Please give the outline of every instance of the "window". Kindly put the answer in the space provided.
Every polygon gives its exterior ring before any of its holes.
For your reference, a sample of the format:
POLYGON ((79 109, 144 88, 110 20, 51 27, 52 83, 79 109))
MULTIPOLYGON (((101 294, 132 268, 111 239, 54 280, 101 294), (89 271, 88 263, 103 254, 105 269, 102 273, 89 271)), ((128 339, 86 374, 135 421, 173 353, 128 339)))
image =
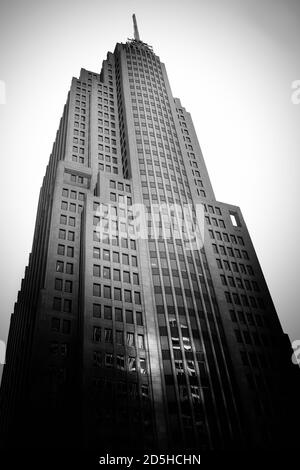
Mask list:
POLYGON ((233 249, 231 247, 227 247, 227 251, 229 256, 233 257, 234 255, 233 249))
POLYGON ((127 249, 128 247, 128 239, 126 238, 121 238, 121 247, 127 249))
POLYGON ((140 366, 141 374, 145 374, 143 375, 147 374, 146 365, 146 359, 144 358, 140 358, 140 366))
POLYGON ((129 372, 136 371, 136 361, 135 357, 133 357, 129 356, 128 359, 128 368, 129 372))
POLYGON ((141 297, 140 292, 134 292, 134 300, 135 304, 140 305, 141 303, 141 297))
POLYGON ((247 270, 249 275, 254 275, 254 272, 252 267, 248 265, 247 266, 247 270))
POLYGON ((69 320, 65 320, 64 318, 63 323, 63 325, 62 330, 63 334, 70 334, 71 330, 71 321, 69 320))
POLYGON ((96 216, 94 216, 93 219, 93 224, 94 226, 98 226, 100 223, 100 217, 96 216))
POLYGON ((141 326, 143 325, 142 312, 136 312, 136 321, 137 325, 141 325, 141 326))
POLYGON ((128 346, 132 346, 133 348, 134 344, 134 334, 131 332, 127 332, 126 335, 126 343, 128 346))
POLYGON ((65 246, 60 244, 58 246, 57 253, 60 255, 64 255, 65 253, 65 246))
POLYGON ((240 299, 238 295, 239 294, 233 293, 232 296, 233 296, 233 300, 236 305, 240 305, 241 303, 240 299))
POLYGON ((122 322, 123 322, 123 313, 121 308, 115 308, 115 321, 122 322))
POLYGON ((56 272, 64 272, 64 263, 61 261, 57 261, 56 264, 56 272))
POLYGON ((59 332, 60 330, 60 319, 58 318, 53 317, 51 320, 51 330, 55 332, 59 332))
POLYGON ((113 280, 118 281, 122 280, 121 279, 120 274, 120 270, 116 269, 114 269, 113 272, 113 280))
POLYGON ((133 273, 133 284, 135 285, 139 285, 139 275, 137 273, 133 273))
POLYGON ((249 306, 249 304, 248 299, 246 295, 242 294, 241 297, 243 306, 244 305, 245 306, 249 306))
POLYGON ((121 289, 119 288, 114 288, 114 300, 121 301, 122 299, 121 293, 121 289))
POLYGON ((101 342, 101 327, 95 326, 93 328, 93 341, 98 343, 101 342))
POLYGON ((257 291, 259 291, 260 290, 258 285, 256 281, 252 281, 252 285, 254 290, 257 291))
POLYGON ((243 312, 242 311, 238 311, 238 317, 240 322, 242 323, 246 323, 245 316, 243 312))
POLYGON ((232 269, 234 272, 238 272, 238 268, 237 263, 233 262, 231 263, 232 265, 232 269))
POLYGON ((60 218, 60 224, 65 225, 67 224, 67 216, 63 215, 61 215, 60 218))
POLYGON ((94 247, 93 250, 93 257, 97 259, 100 259, 100 248, 94 247))
POLYGON ((123 331, 119 330, 116 330, 116 343, 120 345, 123 345, 124 343, 123 335, 123 331))
POLYGON ((107 261, 110 261, 110 251, 108 250, 103 250, 103 259, 107 261))
POLYGON ((132 266, 136 267, 137 265, 137 257, 135 256, 131 256, 131 260, 132 266))
POLYGON ((125 265, 129 265, 129 257, 128 255, 123 253, 122 256, 122 264, 125 265))
POLYGON ((69 347, 68 347, 69 345, 65 343, 62 343, 60 346, 60 350, 61 356, 66 357, 68 354, 69 347))
POLYGON ((124 290, 124 301, 130 303, 132 302, 132 295, 130 290, 124 290))
POLYGON ((246 274, 246 270, 245 266, 241 263, 239 264, 240 270, 240 272, 244 274, 246 274))
POLYGON ((93 354, 93 366, 97 367, 101 367, 102 365, 102 353, 99 351, 94 351, 93 354))
POLYGON ((59 239, 66 239, 66 230, 60 229, 59 230, 59 239))
POLYGON ((93 276, 98 277, 100 277, 100 265, 93 265, 93 276))
POLYGON ((99 284, 94 283, 93 286, 93 295, 99 297, 101 296, 101 285, 99 284))
POLYGON ((126 271, 123 271, 123 282, 130 283, 130 272, 126 271))
POLYGON ((99 304, 93 304, 93 317, 97 318, 101 318, 101 305, 99 304))
POLYGON ((113 262, 119 263, 120 261, 120 257, 118 252, 113 252, 113 262))
POLYGON ((122 370, 126 369, 125 368, 125 360, 124 355, 117 355, 116 359, 116 363, 117 367, 118 368, 122 370))
POLYGON ((112 307, 109 305, 104 305, 104 319, 107 320, 111 320, 112 318, 112 307))
POLYGON ((72 231, 68 231, 68 241, 74 241, 75 239, 75 233, 72 231))
POLYGON ((105 366, 110 367, 114 366, 113 365, 113 355, 110 353, 106 353, 105 356, 105 366))
POLYGON ((111 298, 111 287, 109 286, 104 286, 103 290, 103 294, 104 298, 112 299, 111 298))
POLYGON ((218 253, 218 249, 216 244, 213 243, 212 245, 213 251, 214 253, 218 253))
POLYGON ((126 319, 126 323, 133 324, 133 311, 131 310, 126 310, 125 313, 126 319))
POLYGON ((250 335, 248 331, 243 331, 244 339, 246 344, 251 344, 251 339, 250 335))
POLYGON ((66 263, 66 273, 69 274, 73 274, 73 263, 66 263))
POLYGON ((57 311, 61 311, 62 303, 62 299, 58 297, 54 297, 53 302, 53 309, 57 311))
POLYGON ((65 292, 70 293, 72 293, 72 281, 68 280, 66 280, 65 283, 65 292))
POLYGON ((64 299, 63 311, 66 313, 71 313, 72 309, 72 301, 69 299, 64 299))
POLYGON ((230 270, 230 264, 227 260, 223 260, 225 270, 230 270))
POLYGON ((241 332, 238 330, 234 330, 237 342, 242 343, 242 339, 241 332))
POLYGON ((106 343, 112 343, 113 339, 112 333, 112 329, 110 329, 106 328, 104 332, 105 340, 106 343))
POLYGON ((230 315, 232 323, 233 322, 237 322, 237 318, 236 314, 234 310, 230 310, 230 315))
POLYGON ((208 230, 210 238, 213 239, 215 238, 213 230, 210 229, 208 230))
POLYGON ((232 224, 232 225, 236 227, 241 226, 238 215, 236 212, 231 212, 230 210, 229 215, 230 213, 230 217, 232 224))
POLYGON ((113 246, 117 246, 119 245, 119 241, 118 236, 112 236, 111 238, 111 242, 113 246))
POLYGON ((242 237, 241 236, 237 236, 238 243, 241 245, 244 245, 244 241, 242 237))
POLYGON ((219 245, 219 249, 221 254, 224 255, 226 255, 225 247, 223 245, 219 245))
POLYGON ((145 349, 144 339, 144 335, 138 335, 138 348, 141 349, 145 349))
POLYGON ((67 248, 67 256, 70 257, 74 257, 74 248, 69 246, 67 248))

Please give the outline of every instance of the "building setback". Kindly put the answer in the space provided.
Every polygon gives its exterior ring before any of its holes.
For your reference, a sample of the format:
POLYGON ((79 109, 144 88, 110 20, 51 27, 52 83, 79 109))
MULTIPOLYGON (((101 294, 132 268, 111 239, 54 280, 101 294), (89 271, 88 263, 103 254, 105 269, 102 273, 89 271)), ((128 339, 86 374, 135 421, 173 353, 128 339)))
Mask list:
POLYGON ((173 98, 165 67, 150 46, 141 41, 134 16, 134 39, 116 45, 114 53, 108 53, 100 74, 81 69, 80 79, 73 78, 40 193, 32 250, 11 320, 0 398, 1 424, 0 443, 5 447, 72 447, 110 450, 133 449, 237 449, 286 447, 293 444, 293 419, 296 411, 297 367, 292 365, 290 342, 283 332, 240 209, 216 200, 190 115, 177 98, 173 98))

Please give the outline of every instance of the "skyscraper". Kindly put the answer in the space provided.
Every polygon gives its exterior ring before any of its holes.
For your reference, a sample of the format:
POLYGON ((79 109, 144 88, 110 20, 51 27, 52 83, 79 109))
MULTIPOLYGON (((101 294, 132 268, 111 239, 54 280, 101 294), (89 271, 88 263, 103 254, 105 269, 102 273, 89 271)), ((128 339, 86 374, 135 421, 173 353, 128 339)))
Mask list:
POLYGON ((113 449, 233 449, 287 446, 291 444, 297 378, 293 368, 289 342, 281 327, 241 212, 239 208, 216 200, 190 115, 177 98, 173 98, 165 68, 150 46, 141 41, 134 16, 134 39, 117 45, 113 53, 108 53, 100 74, 81 69, 80 79, 73 79, 40 193, 32 251, 12 317, 1 389, 1 442, 8 447, 75 447, 113 449))

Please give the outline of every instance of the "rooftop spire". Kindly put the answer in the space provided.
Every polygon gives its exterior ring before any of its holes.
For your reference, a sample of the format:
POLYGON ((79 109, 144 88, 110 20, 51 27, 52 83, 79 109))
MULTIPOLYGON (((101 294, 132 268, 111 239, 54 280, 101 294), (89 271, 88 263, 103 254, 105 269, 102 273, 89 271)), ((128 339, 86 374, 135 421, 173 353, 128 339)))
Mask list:
POLYGON ((135 40, 141 41, 140 40, 139 32, 138 30, 136 18, 135 14, 132 15, 133 19, 134 31, 134 36, 135 40))

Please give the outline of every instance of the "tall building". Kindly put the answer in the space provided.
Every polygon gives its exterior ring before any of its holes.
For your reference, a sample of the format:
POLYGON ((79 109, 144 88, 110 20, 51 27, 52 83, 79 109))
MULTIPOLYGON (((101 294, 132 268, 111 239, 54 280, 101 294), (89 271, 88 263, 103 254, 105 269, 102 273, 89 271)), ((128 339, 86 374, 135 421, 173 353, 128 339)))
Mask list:
POLYGON ((292 434, 291 413, 295 413, 297 373, 292 364, 289 340, 282 330, 244 220, 239 207, 216 200, 190 115, 171 91, 165 67, 149 45, 141 41, 134 16, 134 38, 116 46, 103 62, 100 74, 81 69, 80 79, 73 78, 40 193, 32 250, 11 321, 1 392, 1 444, 10 447, 68 447, 113 449, 218 449, 273 448, 291 445, 292 434))

